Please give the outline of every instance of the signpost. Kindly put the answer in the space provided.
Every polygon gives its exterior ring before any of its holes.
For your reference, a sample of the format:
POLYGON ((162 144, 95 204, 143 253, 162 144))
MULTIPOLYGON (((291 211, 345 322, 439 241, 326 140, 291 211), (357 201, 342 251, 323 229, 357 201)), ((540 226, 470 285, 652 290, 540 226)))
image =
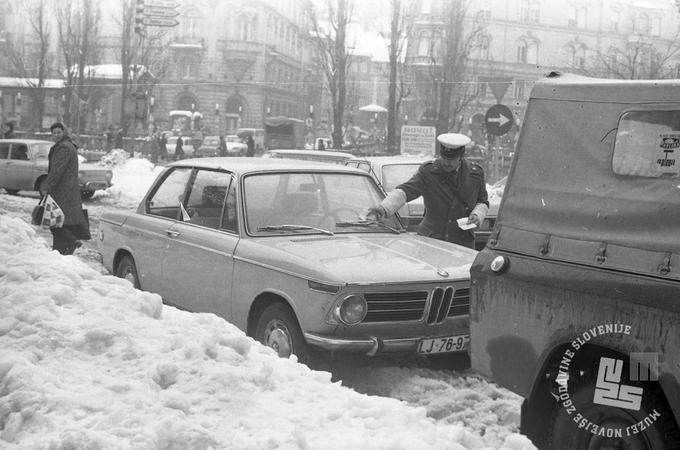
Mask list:
POLYGON ((402 154, 426 154, 432 156, 435 154, 436 128, 431 126, 412 126, 404 125, 401 129, 401 139, 400 148, 402 154))
POLYGON ((506 105, 498 104, 489 108, 485 115, 485 124, 488 133, 495 136, 501 136, 507 133, 511 129, 514 124, 514 118, 510 109, 506 105))
POLYGON ((173 18, 180 14, 176 9, 180 4, 174 0, 136 0, 135 32, 142 35, 144 26, 171 27, 177 26, 179 22, 173 18))

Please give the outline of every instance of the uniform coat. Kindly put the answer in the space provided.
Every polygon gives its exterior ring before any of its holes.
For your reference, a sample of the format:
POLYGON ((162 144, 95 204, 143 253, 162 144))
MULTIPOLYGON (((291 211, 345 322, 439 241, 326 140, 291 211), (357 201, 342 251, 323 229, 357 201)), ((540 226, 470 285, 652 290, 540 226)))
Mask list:
POLYGON ((437 160, 427 162, 422 165, 410 180, 396 187, 406 193, 406 201, 411 201, 422 196, 425 208, 425 215, 417 229, 418 234, 463 245, 474 246, 474 234, 472 230, 461 230, 458 226, 456 220, 464 217, 468 217, 477 204, 482 203, 488 205, 488 195, 482 167, 463 158, 459 169, 455 172, 447 172, 442 169, 437 160))
POLYGON ((47 180, 47 193, 50 194, 62 210, 65 216, 64 225, 75 225, 85 222, 82 210, 82 203, 78 178, 78 173, 79 167, 76 147, 68 136, 62 139, 51 148, 48 156, 49 162, 47 180))

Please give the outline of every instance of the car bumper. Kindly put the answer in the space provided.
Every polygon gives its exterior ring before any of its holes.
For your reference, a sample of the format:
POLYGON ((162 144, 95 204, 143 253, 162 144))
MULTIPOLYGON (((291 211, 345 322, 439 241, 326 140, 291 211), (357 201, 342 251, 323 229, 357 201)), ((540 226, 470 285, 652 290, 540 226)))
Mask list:
POLYGON ((86 182, 88 183, 84 183, 80 184, 80 190, 83 191, 89 191, 104 190, 110 187, 111 185, 110 183, 100 182, 86 182))
MULTIPOLYGON (((381 339, 376 337, 372 337, 368 339, 341 339, 328 337, 306 332, 304 336, 308 344, 327 351, 334 352, 362 353, 371 356, 383 353, 416 353, 421 338, 403 338, 381 339)), ((463 352, 468 351, 465 349, 460 351, 463 352)))

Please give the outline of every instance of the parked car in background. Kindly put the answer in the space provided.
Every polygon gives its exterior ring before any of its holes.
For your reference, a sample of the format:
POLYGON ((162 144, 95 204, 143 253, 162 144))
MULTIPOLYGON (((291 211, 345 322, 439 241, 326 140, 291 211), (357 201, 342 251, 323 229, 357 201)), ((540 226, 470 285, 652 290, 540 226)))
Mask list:
POLYGON ((245 156, 247 151, 247 144, 244 143, 239 136, 234 134, 225 135, 225 139, 227 147, 227 156, 245 156))
MULTIPOLYGON (((182 136, 181 138, 183 142, 183 146, 182 148, 186 158, 193 157, 195 152, 192 140, 189 136, 182 136)), ((166 149, 167 154, 171 157, 174 157, 176 145, 179 138, 178 136, 171 136, 167 138, 166 149)))
POLYGON ((270 150, 263 156, 266 158, 281 158, 323 162, 339 164, 343 164, 354 157, 352 154, 343 152, 328 151, 306 150, 280 149, 273 149, 275 150, 270 150))
POLYGON ((378 222, 365 220, 367 206, 380 202, 385 196, 373 177, 362 171, 339 165, 279 158, 206 158, 171 163, 164 169, 134 212, 107 210, 102 213, 98 241, 105 268, 139 288, 160 294, 165 302, 190 311, 213 313, 221 316, 284 357, 294 354, 305 363, 314 352, 366 354, 400 353, 438 357, 465 354, 468 346, 469 268, 477 251, 404 231, 397 217, 378 222))
MULTIPOLYGON (((46 180, 48 171, 48 156, 50 148, 55 144, 51 141, 24 139, 0 139, 0 187, 4 188, 9 194, 15 194, 21 191, 44 191, 43 184, 46 180)), ((80 162, 78 177, 82 199, 90 199, 97 190, 110 188, 113 175, 111 170, 92 164, 80 162)))
MULTIPOLYGON (((387 193, 391 192, 396 186, 410 179, 416 173, 418 169, 427 159, 422 159, 417 157, 403 156, 382 156, 378 157, 353 158, 345 162, 347 166, 361 169, 372 174, 387 193)), ((398 212, 404 224, 409 231, 414 231, 423 218, 424 212, 424 203, 421 196, 403 206, 398 212)))
POLYGON ((220 140, 219 136, 205 136, 201 145, 195 152, 194 155, 196 157, 214 157, 219 156, 219 148, 220 140))

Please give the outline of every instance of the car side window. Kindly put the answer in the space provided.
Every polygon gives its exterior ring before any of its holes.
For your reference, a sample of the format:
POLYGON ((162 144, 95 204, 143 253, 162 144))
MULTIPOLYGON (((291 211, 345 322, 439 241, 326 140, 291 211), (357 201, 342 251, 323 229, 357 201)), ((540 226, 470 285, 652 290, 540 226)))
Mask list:
POLYGON ((28 160, 28 147, 24 144, 15 144, 12 146, 10 159, 15 160, 28 160))
POLYGON ((612 161, 612 168, 614 173, 620 175, 650 177, 654 178, 663 177, 680 178, 680 161, 678 157, 680 153, 680 111, 676 110, 662 111, 629 111, 621 115, 617 130, 612 161))
POLYGON ((187 222, 211 228, 218 229, 220 226, 220 221, 223 214, 223 208, 232 177, 229 173, 221 171, 201 169, 197 171, 189 190, 189 194, 186 204, 186 210, 190 218, 187 222))
POLYGON ((10 146, 9 143, 0 143, 0 159, 7 159, 9 155, 9 150, 10 146))
POLYGON ((182 210, 185 208, 183 204, 187 184, 192 172, 191 168, 176 168, 160 181, 160 183, 147 202, 147 212, 152 215, 162 216, 173 219, 179 219, 183 217, 182 210))

